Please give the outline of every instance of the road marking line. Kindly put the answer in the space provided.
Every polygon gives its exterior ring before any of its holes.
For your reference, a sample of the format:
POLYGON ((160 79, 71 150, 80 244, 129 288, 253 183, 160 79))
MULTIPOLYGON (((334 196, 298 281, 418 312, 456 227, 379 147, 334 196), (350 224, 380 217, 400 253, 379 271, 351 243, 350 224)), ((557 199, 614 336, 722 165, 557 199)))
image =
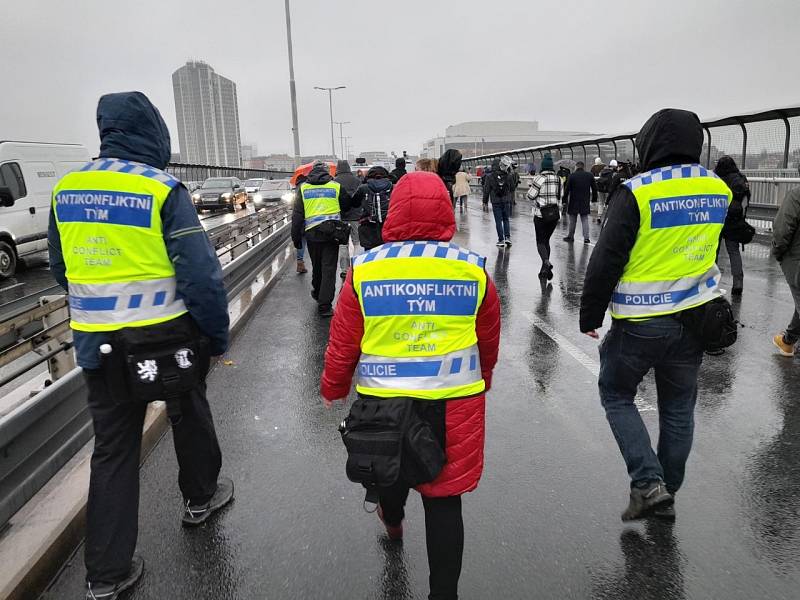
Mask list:
MULTIPOLYGON (((564 336, 559 333, 546 322, 540 318, 531 311, 522 311, 522 315, 541 331, 555 342, 565 351, 590 372, 595 378, 599 377, 600 367, 599 362, 592 358, 582 350, 576 346, 564 336)), ((656 407, 651 403, 646 401, 638 394, 635 398, 634 403, 640 412, 656 411, 656 407)))
POLYGON ((17 283, 4 288, 0 288, 0 293, 3 293, 16 288, 19 287, 26 285, 25 281, 20 283, 17 283))

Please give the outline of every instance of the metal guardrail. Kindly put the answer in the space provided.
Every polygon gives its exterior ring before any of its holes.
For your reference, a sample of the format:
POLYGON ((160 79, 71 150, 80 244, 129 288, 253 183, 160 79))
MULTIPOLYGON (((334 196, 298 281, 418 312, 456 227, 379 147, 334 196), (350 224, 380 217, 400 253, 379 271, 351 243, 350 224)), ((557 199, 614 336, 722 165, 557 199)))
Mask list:
MULTIPOLYGON (((92 436, 92 427, 86 401, 87 389, 80 369, 72 369, 62 377, 27 401, 0 418, 0 531, 7 522, 92 436)), ((285 248, 290 234, 290 214, 286 211, 281 215, 273 215, 271 219, 257 220, 259 225, 249 232, 241 253, 223 267, 223 277, 229 301, 237 297, 276 255, 285 248)))

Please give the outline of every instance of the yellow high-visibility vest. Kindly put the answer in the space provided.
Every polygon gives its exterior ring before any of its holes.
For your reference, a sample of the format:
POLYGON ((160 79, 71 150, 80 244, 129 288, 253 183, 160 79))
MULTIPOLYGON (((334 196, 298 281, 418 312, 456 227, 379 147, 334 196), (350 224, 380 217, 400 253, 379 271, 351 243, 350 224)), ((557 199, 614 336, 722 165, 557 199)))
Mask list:
POLYGON ((168 256, 162 232, 161 210, 169 194, 179 181, 161 170, 139 163, 118 159, 97 159, 79 170, 68 174, 59 181, 53 192, 52 207, 59 232, 69 287, 69 299, 72 329, 89 332, 112 331, 127 327, 139 327, 171 320, 187 312, 183 300, 176 297, 175 269, 168 256))
POLYGON ((305 231, 309 230, 328 220, 341 220, 339 199, 340 191, 340 183, 331 181, 325 184, 315 185, 305 183, 301 185, 300 190, 304 206, 305 216, 305 231))
POLYGON ((486 387, 482 377, 476 331, 476 318, 485 295, 487 283, 483 257, 451 243, 443 242, 410 241, 383 244, 353 259, 353 282, 365 321, 356 386, 358 393, 381 397, 408 397, 433 400, 466 397, 482 393, 486 387))
POLYGON ((676 313, 706 303, 719 295, 720 272, 716 265, 716 254, 720 236, 732 195, 727 185, 712 172, 697 164, 689 164, 655 169, 638 175, 624 183, 633 193, 637 201, 640 217, 640 224, 637 238, 622 276, 612 295, 611 313, 614 318, 645 318, 676 313))

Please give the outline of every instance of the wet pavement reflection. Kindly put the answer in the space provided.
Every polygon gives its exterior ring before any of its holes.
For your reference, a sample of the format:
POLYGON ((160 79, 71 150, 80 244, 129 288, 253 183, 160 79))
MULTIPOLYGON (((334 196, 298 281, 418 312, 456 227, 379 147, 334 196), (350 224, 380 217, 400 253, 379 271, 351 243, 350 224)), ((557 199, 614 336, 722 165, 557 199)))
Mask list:
MULTIPOLYGON (((487 272, 495 279, 503 307, 502 351, 488 398, 485 468, 480 488, 464 497, 465 549, 460 594, 463 599, 655 599, 796 600, 800 595, 800 374, 800 359, 784 359, 774 354, 769 337, 784 327, 791 314, 791 300, 778 269, 763 248, 750 245, 745 251, 745 295, 736 307, 742 323, 739 343, 720 356, 706 356, 700 375, 695 447, 687 468, 687 480, 677 499, 678 518, 674 526, 652 522, 625 526, 618 518, 627 501, 628 479, 597 395, 598 343, 579 333, 577 323, 582 280, 593 246, 563 242, 565 223, 559 224, 553 237, 554 280, 541 284, 529 204, 520 201, 512 218, 513 248, 496 249, 493 219, 473 196, 469 210, 459 215, 456 241, 487 257, 487 272)), ((211 524, 192 533, 181 529, 175 457, 169 440, 158 445, 143 467, 139 550, 147 562, 146 578, 131 597, 140 600, 170 597, 198 600, 225 598, 423 599, 428 593, 423 511, 417 494, 410 495, 403 544, 389 543, 376 516, 362 511, 363 490, 344 477, 345 452, 336 428, 348 408, 323 409, 318 393, 328 323, 318 319, 309 292, 310 278, 286 271, 226 355, 231 364, 219 364, 209 377, 209 391, 224 457, 224 471, 236 481, 236 502, 211 524)), ((60 575, 47 598, 81 598, 83 567, 78 557, 60 575)), ((640 388, 642 415, 655 437, 658 425, 654 383, 648 378, 640 388)), ((597 223, 592 223, 592 243, 597 239, 597 223)), ((722 287, 731 285, 726 272, 722 287)))

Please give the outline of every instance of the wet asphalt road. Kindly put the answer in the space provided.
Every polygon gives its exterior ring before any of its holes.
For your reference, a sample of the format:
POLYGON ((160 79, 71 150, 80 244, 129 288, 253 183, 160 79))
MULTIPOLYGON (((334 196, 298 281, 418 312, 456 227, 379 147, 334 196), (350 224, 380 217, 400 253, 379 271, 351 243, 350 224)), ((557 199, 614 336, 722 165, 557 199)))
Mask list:
MULTIPOLYGON (((745 296, 736 307, 744 324, 738 344, 721 357, 706 357, 701 375, 695 446, 677 506, 678 518, 674 527, 663 523, 623 524, 618 517, 627 500, 628 477, 599 403, 595 375, 598 343, 577 332, 577 318, 582 278, 592 247, 561 242, 563 223, 554 233, 555 280, 543 291, 536 276, 539 267, 528 204, 519 204, 512 223, 514 247, 506 251, 494 248, 494 222, 472 197, 473 209, 459 218, 457 241, 485 255, 501 296, 503 320, 501 357, 487 402, 486 466, 480 488, 464 498, 466 544, 460 590, 463 599, 798 599, 800 587, 800 360, 777 357, 769 337, 787 323, 793 306, 781 274, 765 248, 752 244, 745 254, 745 296)), ((210 394, 224 456, 224 471, 236 480, 236 502, 201 530, 182 530, 175 458, 170 440, 163 440, 143 466, 139 550, 147 564, 144 579, 129 599, 425 598, 428 590, 422 506, 415 493, 410 498, 404 543, 388 543, 375 516, 363 513, 361 489, 344 478, 345 452, 336 429, 347 409, 324 410, 317 392, 328 323, 318 319, 308 293, 309 277, 286 273, 229 351, 230 366, 220 364, 210 376, 210 394)), ((64 570, 46 597, 52 599, 82 598, 83 560, 80 551, 64 570)), ((652 432, 658 428, 653 378, 641 385, 641 410, 652 432)))

